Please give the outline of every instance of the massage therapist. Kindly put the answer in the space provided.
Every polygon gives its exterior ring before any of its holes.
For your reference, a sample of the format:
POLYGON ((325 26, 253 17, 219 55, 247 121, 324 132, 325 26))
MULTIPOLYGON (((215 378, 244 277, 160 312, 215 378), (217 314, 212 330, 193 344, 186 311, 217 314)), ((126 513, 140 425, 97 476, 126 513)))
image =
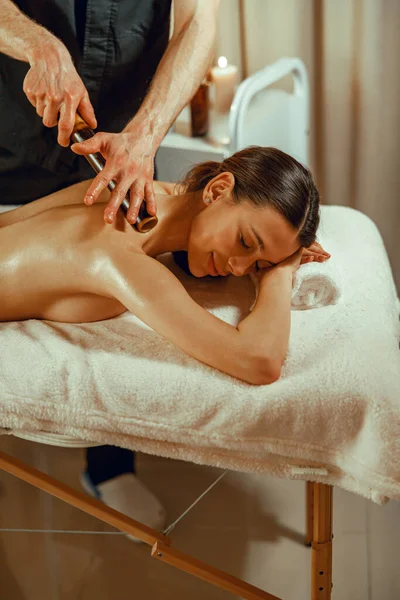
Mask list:
MULTIPOLYGON (((93 177, 93 171, 82 155, 99 151, 106 159, 106 168, 96 176, 86 192, 84 200, 90 206, 112 179, 117 183, 104 212, 105 221, 111 223, 128 190, 131 198, 127 219, 134 224, 143 198, 150 214, 156 214, 153 180, 155 154, 169 128, 196 91, 208 70, 213 55, 219 0, 174 0, 173 35, 169 41, 171 0, 16 0, 0 0, 0 163, 1 203, 14 205, 27 203, 75 183, 93 177), (88 141, 68 147, 76 111, 99 133, 88 141)), ((86 469, 81 480, 86 490, 114 508, 156 529, 162 529, 166 515, 158 499, 135 475, 134 454, 129 450, 108 446, 88 448, 86 469)))

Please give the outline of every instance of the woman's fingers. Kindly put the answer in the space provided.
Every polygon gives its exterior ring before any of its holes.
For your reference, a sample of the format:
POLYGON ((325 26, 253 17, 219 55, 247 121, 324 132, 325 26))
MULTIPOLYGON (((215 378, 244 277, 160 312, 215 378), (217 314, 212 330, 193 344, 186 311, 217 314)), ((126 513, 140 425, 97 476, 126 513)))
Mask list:
POLYGON ((302 259, 301 264, 312 262, 324 262, 329 259, 329 257, 321 256, 314 256, 311 255, 307 256, 303 256, 302 259))
POLYGON ((313 260, 321 262, 329 259, 330 255, 326 253, 322 253, 310 252, 304 251, 303 258, 303 260, 307 259, 309 260, 313 260))
POLYGON ((328 253, 324 251, 321 252, 317 251, 313 251, 310 246, 310 248, 304 249, 303 255, 302 257, 301 264, 312 262, 323 262, 329 259, 331 255, 328 253))
POLYGON ((330 254, 322 248, 322 247, 318 242, 314 242, 309 248, 305 249, 305 252, 311 252, 315 254, 321 254, 325 255, 330 256, 330 254))
POLYGON ((330 257, 330 254, 323 250, 321 251, 317 249, 315 250, 310 247, 311 248, 308 248, 304 249, 304 254, 305 256, 309 255, 318 256, 323 256, 330 257))

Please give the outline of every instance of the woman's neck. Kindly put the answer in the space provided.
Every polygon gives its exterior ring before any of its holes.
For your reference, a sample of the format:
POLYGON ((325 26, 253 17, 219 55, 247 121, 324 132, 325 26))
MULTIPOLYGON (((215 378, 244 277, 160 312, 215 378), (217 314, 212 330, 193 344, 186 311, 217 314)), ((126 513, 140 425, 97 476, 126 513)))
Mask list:
POLYGON ((158 223, 151 231, 146 234, 141 234, 140 242, 142 250, 148 255, 154 257, 163 253, 188 249, 188 242, 193 219, 204 207, 201 192, 193 192, 189 193, 176 195, 156 194, 156 199, 158 223))

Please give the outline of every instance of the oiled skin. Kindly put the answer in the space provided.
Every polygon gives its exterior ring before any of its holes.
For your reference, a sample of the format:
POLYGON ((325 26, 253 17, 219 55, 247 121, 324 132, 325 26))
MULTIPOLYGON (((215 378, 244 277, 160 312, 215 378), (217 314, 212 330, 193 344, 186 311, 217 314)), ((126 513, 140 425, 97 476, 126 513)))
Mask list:
MULTIPOLYGON (((35 318, 66 322, 89 322, 111 318, 125 311, 126 307, 113 297, 110 279, 113 270, 108 257, 118 247, 128 249, 132 255, 144 253, 140 246, 142 233, 135 231, 120 212, 114 225, 104 223, 104 203, 108 200, 109 191, 103 192, 101 200, 89 208, 82 201, 89 182, 85 181, 14 210, 0 214, 0 321, 20 320, 35 318)), ((169 193, 172 185, 155 182, 155 193, 169 193)), ((138 269, 137 278, 144 277, 138 269)))

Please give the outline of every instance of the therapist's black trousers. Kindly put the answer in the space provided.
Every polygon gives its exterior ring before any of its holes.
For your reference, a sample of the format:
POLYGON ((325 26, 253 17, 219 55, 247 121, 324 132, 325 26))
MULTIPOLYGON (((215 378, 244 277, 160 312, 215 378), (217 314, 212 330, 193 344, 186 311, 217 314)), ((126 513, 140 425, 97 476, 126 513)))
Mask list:
POLYGON ((126 449, 113 446, 99 446, 86 449, 86 457, 87 465, 86 470, 93 484, 96 485, 125 473, 135 473, 135 453, 126 449))

